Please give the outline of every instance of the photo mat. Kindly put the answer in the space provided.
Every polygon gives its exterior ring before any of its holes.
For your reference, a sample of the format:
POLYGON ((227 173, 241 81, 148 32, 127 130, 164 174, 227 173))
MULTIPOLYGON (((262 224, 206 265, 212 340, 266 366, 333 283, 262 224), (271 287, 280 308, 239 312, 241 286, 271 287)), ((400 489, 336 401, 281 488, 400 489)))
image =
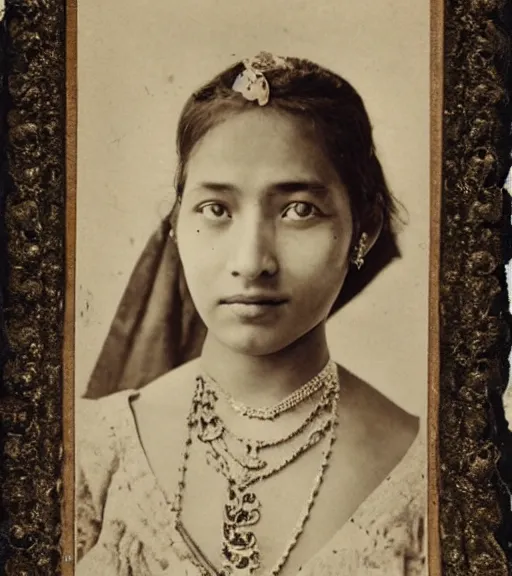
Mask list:
MULTIPOLYGON (((423 483, 421 499, 427 498, 427 406, 429 367, 429 279, 432 251, 430 245, 431 164, 430 140, 431 56, 430 4, 426 1, 413 7, 405 2, 393 5, 394 19, 388 18, 390 6, 384 3, 378 10, 370 1, 349 8, 334 2, 324 2, 321 8, 299 2, 292 12, 285 3, 248 3, 235 9, 228 2, 214 6, 205 1, 184 11, 178 3, 158 3, 151 11, 140 14, 137 5, 123 6, 121 11, 91 4, 78 6, 77 51, 77 148, 75 324, 75 402, 83 396, 98 398, 114 392, 118 369, 114 357, 119 335, 112 321, 117 311, 133 307, 125 292, 152 233, 173 207, 176 168, 175 135, 180 110, 191 93, 231 62, 265 51, 275 54, 305 57, 342 75, 359 91, 370 116, 376 148, 388 185, 400 204, 398 244, 402 256, 384 267, 361 292, 332 316, 327 326, 331 357, 418 419, 423 443, 423 483), (152 32, 148 42, 141 33, 137 43, 132 42, 139 27, 152 32)), ((77 423, 75 441, 75 458, 86 468, 89 434, 86 424, 77 423)), ((126 382, 137 380, 126 374, 126 382)))

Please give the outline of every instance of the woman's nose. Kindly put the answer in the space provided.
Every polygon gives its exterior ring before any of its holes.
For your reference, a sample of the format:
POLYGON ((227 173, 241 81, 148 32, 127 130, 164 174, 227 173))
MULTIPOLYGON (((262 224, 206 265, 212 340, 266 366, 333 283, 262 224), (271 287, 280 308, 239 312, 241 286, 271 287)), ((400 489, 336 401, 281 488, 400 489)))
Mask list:
POLYGON ((233 276, 239 276, 249 280, 253 280, 261 276, 274 276, 278 271, 278 262, 275 247, 275 234, 272 227, 261 222, 249 223, 244 223, 240 222, 238 227, 237 234, 232 237, 231 256, 229 262, 229 270, 233 276))

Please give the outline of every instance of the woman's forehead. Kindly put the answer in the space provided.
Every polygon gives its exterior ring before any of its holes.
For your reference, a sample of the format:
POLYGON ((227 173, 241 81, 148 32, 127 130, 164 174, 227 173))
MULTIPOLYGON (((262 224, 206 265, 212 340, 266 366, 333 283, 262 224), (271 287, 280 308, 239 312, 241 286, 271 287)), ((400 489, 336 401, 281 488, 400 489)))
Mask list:
POLYGON ((187 186, 195 186, 202 181, 230 183, 234 185, 241 184, 248 178, 261 180, 262 185, 272 182, 286 182, 300 180, 320 181, 327 185, 338 177, 324 150, 320 138, 306 121, 271 109, 255 110, 228 117, 228 118, 210 130, 195 147, 189 159, 187 169, 187 186))

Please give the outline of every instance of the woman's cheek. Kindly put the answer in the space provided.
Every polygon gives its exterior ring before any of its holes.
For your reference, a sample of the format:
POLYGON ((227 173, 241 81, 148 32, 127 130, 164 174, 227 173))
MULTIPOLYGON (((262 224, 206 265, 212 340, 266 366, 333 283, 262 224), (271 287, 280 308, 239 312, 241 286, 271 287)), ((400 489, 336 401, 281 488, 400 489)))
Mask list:
POLYGON ((295 270, 299 275, 312 276, 335 273, 340 273, 345 268, 347 259, 347 243, 341 237, 337 237, 327 228, 308 234, 308 238, 304 237, 301 242, 290 243, 285 257, 288 262, 294 262, 294 266, 295 270))
POLYGON ((192 289, 195 289, 200 291, 209 290, 219 278, 225 268, 226 250, 222 243, 212 241, 201 233, 198 233, 199 238, 195 237, 185 244, 180 252, 180 256, 187 281, 192 289))

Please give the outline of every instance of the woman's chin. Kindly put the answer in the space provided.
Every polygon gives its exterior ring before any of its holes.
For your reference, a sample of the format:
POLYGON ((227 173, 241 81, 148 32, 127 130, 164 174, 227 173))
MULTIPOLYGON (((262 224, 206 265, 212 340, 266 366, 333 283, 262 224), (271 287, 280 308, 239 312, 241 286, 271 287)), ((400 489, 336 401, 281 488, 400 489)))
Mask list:
POLYGON ((284 334, 280 335, 276 329, 270 330, 262 330, 261 327, 245 327, 236 331, 232 329, 216 335, 216 339, 225 347, 237 353, 252 356, 262 356, 274 354, 287 347, 293 342, 293 338, 287 338, 284 334))
POLYGON ((259 357, 271 355, 277 353, 285 347, 268 341, 264 342, 249 340, 239 340, 235 342, 228 342, 224 341, 223 344, 234 352, 248 356, 259 357))

